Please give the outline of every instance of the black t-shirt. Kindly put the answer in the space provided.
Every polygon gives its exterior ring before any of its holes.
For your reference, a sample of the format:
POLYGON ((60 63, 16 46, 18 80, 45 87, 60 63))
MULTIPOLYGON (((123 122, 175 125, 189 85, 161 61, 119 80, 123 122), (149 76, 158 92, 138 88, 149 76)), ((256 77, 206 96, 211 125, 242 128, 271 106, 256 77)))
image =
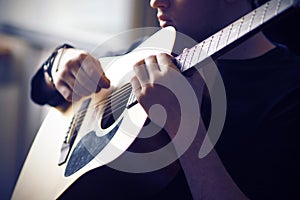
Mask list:
POLYGON ((299 146, 300 137, 300 57, 292 53, 287 48, 279 46, 264 55, 254 59, 242 60, 218 60, 218 67, 224 82, 227 99, 227 113, 224 128, 215 148, 227 170, 241 190, 251 199, 296 199, 300 198, 299 182, 300 178, 300 144, 299 146))

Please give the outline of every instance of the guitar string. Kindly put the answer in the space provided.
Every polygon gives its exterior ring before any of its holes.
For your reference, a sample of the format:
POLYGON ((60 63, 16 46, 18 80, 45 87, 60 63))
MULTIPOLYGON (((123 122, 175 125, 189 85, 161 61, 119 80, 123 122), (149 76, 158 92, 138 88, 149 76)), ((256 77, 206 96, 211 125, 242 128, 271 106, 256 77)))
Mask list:
MULTIPOLYGON (((117 103, 119 104, 113 105, 117 107, 112 110, 115 112, 119 110, 124 108, 127 103, 128 99, 126 98, 121 101, 117 103), (125 104, 122 104, 123 103, 125 104)), ((86 115, 86 111, 92 108, 91 106, 90 108, 86 109, 83 110, 75 114, 78 114, 76 115, 76 119, 81 119, 86 115)), ((104 113, 102 117, 103 118, 105 118, 111 115, 112 114, 114 113, 112 112, 105 112, 104 110, 104 113)), ((113 107, 112 105, 111 107, 113 107)))
MULTIPOLYGON (((125 98, 125 101, 126 100, 130 99, 125 97, 128 96, 129 96, 131 92, 131 85, 129 84, 125 84, 125 85, 121 87, 121 88, 114 92, 109 96, 109 98, 96 102, 90 106, 86 109, 83 109, 77 112, 75 115, 79 116, 83 113, 85 114, 88 109, 92 107, 93 108, 95 108, 97 106, 102 105, 105 107, 107 107, 109 105, 111 105, 111 107, 121 104, 119 103, 117 104, 113 102, 116 102, 120 100, 120 99, 125 98)), ((123 103, 124 99, 122 101, 123 103)), ((124 106, 123 104, 122 106, 124 106)))
MULTIPOLYGON (((86 115, 86 113, 81 113, 78 117, 78 113, 76 117, 76 118, 80 119, 76 121, 76 123, 80 120, 80 122, 82 122, 86 115)), ((104 118, 105 118, 113 114, 114 113, 108 113, 106 114, 105 114, 101 117, 104 118)), ((124 107, 120 107, 115 110, 115 111, 119 110, 124 107)))
MULTIPOLYGON (((93 108, 95 108, 95 106, 102 104, 107 106, 109 104, 107 103, 111 101, 111 99, 115 99, 116 97, 121 95, 125 91, 121 91, 121 92, 118 90, 114 92, 110 95, 110 97, 104 100, 99 100, 101 101, 95 102, 91 107, 90 105, 87 109, 83 109, 75 113, 74 115, 76 118, 80 118, 85 115, 88 110, 92 107, 93 108), (115 95, 116 94, 118 95, 115 95)), ((128 89, 128 87, 125 84, 125 88, 127 88, 127 89, 126 89, 124 90, 128 90, 128 89)), ((122 85, 121 89, 123 87, 122 85)))
MULTIPOLYGON (((132 89, 130 84, 128 83, 123 86, 118 90, 111 94, 108 99, 98 101, 93 105, 91 106, 94 107, 103 104, 103 106, 108 106, 110 103, 112 108, 113 107, 112 105, 114 104, 117 108, 113 110, 115 111, 125 107, 123 106, 127 104, 122 104, 125 101, 129 101, 129 97, 124 99, 121 101, 119 101, 119 97, 123 98, 124 96, 121 95, 125 94, 128 90, 132 89), (120 89, 124 87, 125 88, 124 90, 120 89), (118 102, 115 104, 112 102, 118 102), (121 104, 123 105, 119 106, 121 107, 117 107, 121 104)), ((257 14, 257 10, 254 10, 252 14, 250 23, 248 27, 249 29, 253 28, 250 26, 252 26, 253 20, 256 14, 257 14)), ((189 50, 191 50, 190 48, 188 51, 183 53, 182 55, 185 55, 183 62, 184 63, 185 63, 189 53, 190 53, 189 50)), ((78 115, 81 117, 80 114, 83 113, 85 114, 88 109, 83 109, 76 113, 78 115)), ((279 0, 277 6, 275 13, 275 15, 279 13, 277 13, 278 11, 280 6, 281 0, 279 0)), ((204 45, 205 41, 203 41, 202 46, 205 46, 204 45)), ((270 6, 267 3, 266 7, 270 6)), ((231 31, 230 29, 229 33, 228 38, 229 36, 231 31)), ((220 34, 219 41, 220 39, 222 34, 220 34)), ((200 50, 200 53, 203 48, 203 47, 202 47, 200 50)), ((216 47, 217 49, 218 47, 218 43, 216 47)), ((130 96, 130 94, 125 95, 128 96, 130 96)), ((220 30, 223 31, 224 29, 220 30)), ((201 44, 200 42, 199 46, 201 44)))
MULTIPOLYGON (((82 123, 83 119, 88 111, 88 110, 93 109, 94 110, 94 106, 93 105, 87 108, 87 109, 81 110, 80 112, 78 112, 75 114, 76 116, 75 119, 77 119, 75 123, 77 123, 80 120, 82 123)), ((127 98, 124 99, 122 101, 120 101, 116 104, 111 106, 111 107, 116 106, 117 108, 112 109, 114 110, 115 113, 116 111, 120 110, 121 108, 124 108, 125 105, 126 105, 126 103, 124 103, 124 102, 127 102, 128 100, 127 98), (121 106, 118 105, 122 104, 121 106), (122 104, 123 102, 124 104, 122 104)), ((113 114, 113 112, 106 112, 106 109, 104 109, 104 113, 103 115, 102 118, 105 118, 111 115, 111 114, 113 114)), ((96 105, 96 104, 93 104, 96 105)))
MULTIPOLYGON (((114 112, 105 112, 104 110, 104 113, 102 117, 103 118, 105 118, 109 116, 115 112, 120 110, 125 108, 128 100, 128 98, 123 99, 122 101, 120 101, 115 105, 113 105, 117 107, 113 109, 114 112)), ((94 106, 90 107, 87 109, 85 109, 77 113, 76 114, 76 118, 80 118, 79 119, 85 116, 87 111, 88 110, 92 108, 94 108, 92 107, 94 106)), ((113 107, 112 105, 111 107, 113 107)))

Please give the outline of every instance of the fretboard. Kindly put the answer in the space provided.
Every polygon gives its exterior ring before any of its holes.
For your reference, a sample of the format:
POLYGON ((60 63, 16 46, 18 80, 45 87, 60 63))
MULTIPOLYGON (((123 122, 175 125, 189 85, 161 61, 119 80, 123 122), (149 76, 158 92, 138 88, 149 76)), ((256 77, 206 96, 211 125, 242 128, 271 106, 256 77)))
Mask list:
POLYGON ((180 66, 180 71, 183 72, 208 58, 219 54, 229 46, 233 46, 238 44, 238 41, 240 41, 244 38, 251 33, 254 33, 262 28, 263 25, 289 10, 294 7, 299 6, 299 0, 272 0, 257 8, 216 33, 190 49, 186 49, 183 53, 176 57, 175 58, 180 66))

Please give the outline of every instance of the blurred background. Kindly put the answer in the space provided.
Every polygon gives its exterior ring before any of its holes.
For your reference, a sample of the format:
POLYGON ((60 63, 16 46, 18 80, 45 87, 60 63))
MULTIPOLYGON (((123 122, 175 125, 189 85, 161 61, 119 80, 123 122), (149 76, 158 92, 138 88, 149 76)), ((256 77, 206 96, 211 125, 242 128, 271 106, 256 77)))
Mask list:
MULTIPOLYGON (((30 99, 30 79, 40 65, 49 55, 56 46, 63 43, 68 43, 91 52, 98 45, 114 35, 126 30, 139 27, 157 26, 155 12, 148 6, 150 0, 44 0, 0 0, 0 199, 9 199, 23 163, 40 125, 48 111, 49 107, 35 105, 30 99)), ((299 12, 279 21, 266 29, 266 32, 273 40, 284 43, 299 53, 299 31, 297 27, 300 23, 299 12)))

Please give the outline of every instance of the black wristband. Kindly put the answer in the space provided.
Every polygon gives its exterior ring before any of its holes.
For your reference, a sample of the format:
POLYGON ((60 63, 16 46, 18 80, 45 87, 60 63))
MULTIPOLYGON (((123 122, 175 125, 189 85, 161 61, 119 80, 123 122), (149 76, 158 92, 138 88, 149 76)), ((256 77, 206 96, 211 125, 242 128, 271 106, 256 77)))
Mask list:
POLYGON ((43 65, 43 69, 44 73, 47 73, 49 77, 51 83, 53 83, 52 69, 54 61, 57 55, 59 50, 62 49, 74 48, 74 47, 68 44, 64 44, 62 45, 61 45, 55 48, 55 49, 50 56, 44 63, 43 65))

